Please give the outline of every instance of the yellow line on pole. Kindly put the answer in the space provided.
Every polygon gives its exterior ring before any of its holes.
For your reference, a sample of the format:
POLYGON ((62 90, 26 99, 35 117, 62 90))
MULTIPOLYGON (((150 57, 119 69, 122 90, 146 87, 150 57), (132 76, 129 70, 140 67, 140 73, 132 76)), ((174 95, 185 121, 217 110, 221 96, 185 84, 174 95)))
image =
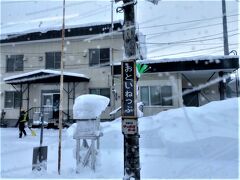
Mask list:
POLYGON ((61 58, 61 69, 60 86, 60 97, 59 114, 59 137, 58 154, 58 173, 60 176, 61 172, 61 150, 62 132, 62 128, 63 110, 63 76, 64 54, 64 46, 65 28, 65 0, 63 0, 63 12, 62 29, 62 41, 61 58))

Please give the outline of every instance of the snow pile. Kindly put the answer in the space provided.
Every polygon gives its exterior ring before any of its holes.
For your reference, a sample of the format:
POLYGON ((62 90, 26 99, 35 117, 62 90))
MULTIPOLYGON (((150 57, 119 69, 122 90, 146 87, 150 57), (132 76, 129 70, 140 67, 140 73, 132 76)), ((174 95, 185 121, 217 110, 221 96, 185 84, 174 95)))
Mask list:
POLYGON ((239 119, 238 110, 239 112, 238 105, 240 99, 236 98, 232 98, 227 100, 221 101, 215 101, 200 107, 186 107, 165 111, 158 114, 154 116, 141 118, 140 121, 140 131, 158 131, 161 136, 165 141, 178 142, 187 142, 212 137, 217 137, 238 138, 238 121, 239 119))
POLYGON ((76 119, 94 119, 100 116, 103 111, 105 110, 108 105, 110 101, 110 99, 106 97, 98 95, 90 94, 86 94, 80 96, 75 99, 75 102, 73 106, 73 118, 76 119))

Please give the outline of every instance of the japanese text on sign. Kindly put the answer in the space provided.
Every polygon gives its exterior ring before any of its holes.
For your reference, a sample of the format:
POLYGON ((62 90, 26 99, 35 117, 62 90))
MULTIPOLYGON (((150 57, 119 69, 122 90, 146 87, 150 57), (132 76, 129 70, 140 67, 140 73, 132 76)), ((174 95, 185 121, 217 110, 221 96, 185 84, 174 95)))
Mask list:
POLYGON ((136 134, 137 132, 137 121, 134 119, 124 119, 122 122, 122 132, 125 134, 136 134))
POLYGON ((135 61, 126 61, 122 62, 122 114, 123 118, 126 117, 131 118, 135 118, 136 116, 136 112, 135 108, 136 108, 135 104, 136 88, 136 78, 135 69, 136 69, 135 65, 135 61))

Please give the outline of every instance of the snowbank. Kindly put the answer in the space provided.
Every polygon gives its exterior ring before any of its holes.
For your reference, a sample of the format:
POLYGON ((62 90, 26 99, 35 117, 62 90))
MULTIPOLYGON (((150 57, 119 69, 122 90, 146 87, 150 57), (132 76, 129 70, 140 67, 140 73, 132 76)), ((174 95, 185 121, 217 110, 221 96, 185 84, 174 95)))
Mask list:
POLYGON ((93 119, 99 117, 104 110, 105 110, 108 105, 110 101, 110 99, 106 97, 98 95, 90 94, 86 94, 80 96, 75 99, 75 102, 73 106, 73 118, 76 119, 93 119))
POLYGON ((187 142, 212 137, 221 137, 238 138, 238 134, 239 108, 239 104, 240 98, 232 98, 227 100, 221 101, 215 101, 200 107, 186 107, 165 111, 158 114, 154 116, 141 118, 140 121, 140 131, 158 131, 161 136, 165 141, 178 142, 187 142))

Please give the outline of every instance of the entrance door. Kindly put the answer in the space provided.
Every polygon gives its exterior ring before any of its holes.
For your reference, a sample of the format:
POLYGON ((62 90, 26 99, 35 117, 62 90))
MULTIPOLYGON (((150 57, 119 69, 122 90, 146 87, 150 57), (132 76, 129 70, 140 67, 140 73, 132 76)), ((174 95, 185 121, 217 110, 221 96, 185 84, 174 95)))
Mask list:
POLYGON ((53 119, 58 119, 59 117, 59 106, 60 98, 60 94, 53 94, 53 119))
POLYGON ((54 119, 58 119, 59 115, 58 116, 59 112, 59 111, 60 94, 58 93, 44 93, 43 96, 43 102, 44 112, 49 114, 49 118, 54 119))

